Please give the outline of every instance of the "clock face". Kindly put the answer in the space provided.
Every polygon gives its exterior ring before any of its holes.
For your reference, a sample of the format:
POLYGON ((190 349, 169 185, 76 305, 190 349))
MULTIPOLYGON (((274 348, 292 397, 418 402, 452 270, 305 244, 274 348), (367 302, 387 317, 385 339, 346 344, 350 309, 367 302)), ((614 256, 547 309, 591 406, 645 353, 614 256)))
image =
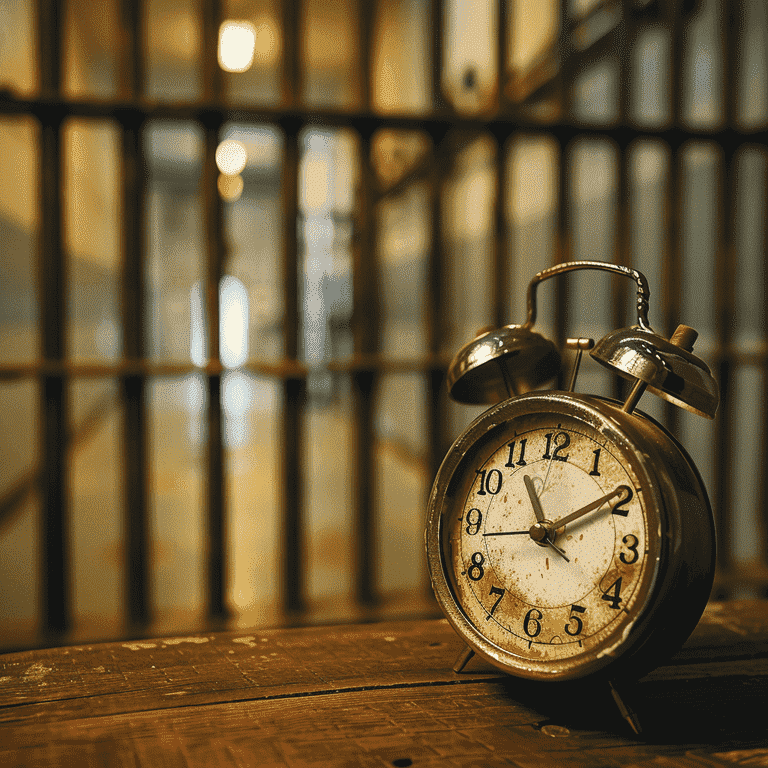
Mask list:
POLYGON ((478 638, 495 661, 524 676, 568 679, 600 668, 621 652, 631 628, 647 603, 658 570, 661 522, 642 482, 643 473, 635 453, 623 442, 613 441, 593 423, 563 411, 551 413, 524 412, 486 432, 474 442, 455 470, 440 506, 440 542, 442 566, 449 589, 470 639, 478 638))

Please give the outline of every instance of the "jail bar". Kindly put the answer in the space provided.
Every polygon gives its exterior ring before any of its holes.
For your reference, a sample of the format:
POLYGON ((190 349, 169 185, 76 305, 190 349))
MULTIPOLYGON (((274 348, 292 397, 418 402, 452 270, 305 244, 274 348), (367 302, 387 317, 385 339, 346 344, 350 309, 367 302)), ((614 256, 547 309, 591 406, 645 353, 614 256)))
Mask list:
MULTIPOLYGON (((122 513, 125 521, 124 570, 126 623, 130 634, 140 633, 152 620, 151 591, 149 508, 146 396, 146 377, 140 373, 123 375, 121 381, 123 405, 123 443, 122 447, 125 496, 122 513)), ((145 356, 145 326, 144 321, 145 287, 145 216, 146 168, 143 143, 145 119, 140 110, 128 109, 121 113, 121 138, 123 185, 122 216, 122 289, 121 316, 123 332, 123 360, 129 365, 143 362, 145 356)), ((144 58, 141 40, 141 6, 128 0, 121 0, 121 30, 123 43, 120 53, 120 95, 128 103, 136 101, 144 89, 144 58)))
MULTIPOLYGON (((730 141, 718 146, 719 165, 717 238, 718 256, 715 279, 716 301, 715 313, 717 354, 714 372, 720 387, 722 404, 716 419, 715 449, 720 470, 717 474, 712 492, 713 506, 717 510, 716 527, 720 553, 718 566, 726 576, 734 570, 734 550, 732 537, 734 442, 734 422, 733 396, 736 372, 731 352, 733 345, 733 329, 736 305, 735 280, 737 261, 735 246, 737 188, 737 150, 740 142, 730 141)), ((736 72, 736 32, 741 3, 736 0, 722 10, 725 17, 722 25, 725 35, 723 47, 723 81, 728 83, 730 74, 736 72)), ((736 121, 736 88, 725 88, 722 95, 726 124, 733 125, 736 121)))
POLYGON ((217 184, 218 174, 215 157, 223 121, 219 102, 221 97, 222 79, 217 57, 219 29, 221 18, 220 5, 217 0, 210 0, 203 4, 202 19, 203 43, 202 82, 203 103, 214 105, 203 114, 204 140, 204 157, 202 179, 202 191, 204 207, 206 259, 205 296, 206 320, 209 357, 207 374, 208 396, 208 429, 206 446, 207 586, 207 616, 212 623, 224 621, 228 615, 226 600, 227 585, 226 534, 227 501, 223 436, 225 427, 222 398, 223 377, 220 344, 220 287, 226 259, 223 231, 223 207, 217 184))
MULTIPOLYGON (((54 373, 40 375, 41 410, 41 465, 40 480, 41 520, 40 545, 41 559, 45 566, 42 573, 41 618, 42 635, 57 638, 69 628, 71 611, 69 522, 67 454, 68 412, 67 402, 68 384, 66 377, 54 373)), ((67 279, 62 226, 62 174, 61 133, 64 111, 54 106, 37 112, 41 123, 40 192, 41 223, 39 249, 39 281, 43 361, 57 364, 64 359, 66 346, 66 316, 65 303, 67 279)), ((39 0, 37 51, 40 63, 40 96, 55 102, 61 95, 61 67, 60 8, 56 0, 39 0)))
MULTIPOLYGON (((760 366, 763 388, 768 390, 768 354, 764 346, 748 352, 737 349, 731 320, 736 312, 738 158, 746 146, 767 152, 761 128, 739 125, 737 87, 722 88, 723 121, 713 127, 691 128, 683 115, 686 34, 696 12, 695 4, 674 0, 643 4, 625 0, 597 1, 579 18, 570 0, 558 0, 560 36, 549 54, 555 72, 529 95, 517 99, 507 30, 519 8, 513 1, 496 3, 497 87, 493 112, 467 115, 454 109, 443 82, 447 1, 429 0, 431 106, 426 114, 375 113, 372 99, 376 5, 359 0, 359 90, 353 108, 310 107, 306 104, 302 52, 303 2, 286 0, 280 6, 282 28, 281 99, 277 105, 229 105, 222 94, 222 76, 216 57, 223 2, 202 3, 202 98, 188 103, 150 103, 145 99, 147 47, 144 37, 144 2, 121 0, 119 87, 115 99, 65 97, 62 92, 62 10, 56 0, 37 0, 37 56, 40 74, 39 95, 21 97, 4 90, 0 96, 0 114, 36 116, 40 126, 40 229, 38 273, 42 351, 35 364, 0 364, 0 380, 39 380, 39 464, 29 478, 38 478, 41 502, 41 627, 44 635, 62 636, 71 625, 72 606, 69 534, 68 391, 72 376, 118 377, 121 385, 125 548, 125 616, 129 632, 139 633, 153 621, 147 392, 149 377, 199 372, 193 364, 149 363, 146 340, 146 123, 151 119, 188 120, 203 128, 205 145, 202 180, 206 258, 207 401, 205 620, 213 625, 227 620, 230 587, 226 554, 230 537, 222 392, 219 287, 227 265, 222 202, 217 191, 216 149, 227 121, 277 125, 282 135, 281 221, 282 361, 250 360, 243 369, 278 381, 281 391, 279 442, 280 555, 278 580, 282 615, 293 621, 308 618, 305 444, 309 373, 301 358, 300 292, 299 177, 303 131, 318 126, 348 129, 355 137, 362 177, 355 199, 353 258, 353 359, 331 362, 351 378, 353 431, 351 466, 338 469, 353 477, 353 600, 365 615, 375 616, 384 602, 376 543, 381 531, 381 510, 377 508, 377 400, 382 374, 392 369, 413 371, 426 382, 424 458, 431 478, 450 443, 445 392, 447 296, 451 251, 444 232, 445 191, 464 138, 491 136, 495 145, 492 281, 488 312, 496 325, 510 322, 508 293, 513 259, 525 259, 507 221, 511 185, 507 173, 511 142, 522 136, 552 137, 557 147, 554 264, 574 257, 574 148, 580 138, 593 137, 615 148, 618 175, 612 260, 631 266, 630 189, 633 150, 643 142, 664 147, 667 177, 660 317, 654 322, 667 336, 683 318, 686 149, 696 142, 720 151, 716 192, 718 199, 714 372, 721 386, 722 406, 714 428, 714 480, 711 490, 719 537, 718 595, 729 596, 738 580, 763 595, 768 587, 765 519, 757 532, 762 566, 745 575, 739 568, 734 537, 734 469, 737 461, 734 394, 737 375, 744 365, 760 366), (122 361, 92 365, 67 361, 67 273, 62 218, 61 123, 71 117, 116 120, 121 131, 122 179, 122 361), (416 362, 393 361, 381 354, 380 265, 378 261, 379 203, 384 195, 395 196, 426 177, 430 189, 429 240, 424 320, 427 359, 416 362), (631 111, 633 52, 645 24, 662 24, 669 33, 669 123, 656 128, 637 123, 631 111), (421 131, 432 140, 429 161, 388 190, 379 191, 372 157, 378 129, 421 131), (610 58, 619 66, 618 117, 612 125, 596 125, 578 118, 574 106, 576 77, 590 66, 610 58), (587 48, 574 44, 575 35, 602 12, 616 12, 619 21, 587 48), (554 103, 546 118, 537 117, 532 108, 543 98, 554 103)), ((722 1, 719 37, 724 84, 736 83, 739 72, 739 36, 745 23, 747 0, 722 1)), ((573 327, 567 279, 553 284, 556 340, 561 344, 573 327)), ((625 287, 616 281, 608 291, 615 326, 633 322, 625 287)), ((682 424, 677 407, 665 404, 663 422, 675 434, 682 424)), ((0 511, 22 503, 18 483, 0 501, 0 511)), ((763 464, 768 458, 768 407, 761 410, 763 464)), ((760 479, 758 505, 765 510, 768 481, 760 479)))
POLYGON ((376 545, 375 493, 376 489, 374 415, 378 381, 378 372, 374 363, 379 344, 378 331, 380 323, 380 313, 377 289, 378 257, 376 240, 377 214, 374 197, 375 181, 371 165, 372 127, 360 132, 361 184, 357 223, 359 231, 353 253, 353 329, 354 353, 361 363, 352 373, 353 453, 354 555, 355 598, 363 608, 375 607, 379 600, 375 559, 376 545))

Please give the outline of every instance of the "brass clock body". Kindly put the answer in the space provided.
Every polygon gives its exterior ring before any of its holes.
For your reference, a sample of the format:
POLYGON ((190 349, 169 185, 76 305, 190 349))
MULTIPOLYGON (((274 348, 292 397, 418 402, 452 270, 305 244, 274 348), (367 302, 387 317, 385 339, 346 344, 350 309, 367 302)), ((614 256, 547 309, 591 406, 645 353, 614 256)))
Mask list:
POLYGON ((586 677, 614 679, 638 678, 676 651, 694 628, 709 598, 714 572, 715 541, 713 517, 703 482, 688 454, 662 426, 640 412, 628 413, 620 404, 596 396, 551 391, 522 394, 497 404, 476 419, 454 443, 438 471, 428 504, 426 539, 428 565, 434 591, 443 612, 469 648, 510 674, 539 681, 567 681, 586 677))

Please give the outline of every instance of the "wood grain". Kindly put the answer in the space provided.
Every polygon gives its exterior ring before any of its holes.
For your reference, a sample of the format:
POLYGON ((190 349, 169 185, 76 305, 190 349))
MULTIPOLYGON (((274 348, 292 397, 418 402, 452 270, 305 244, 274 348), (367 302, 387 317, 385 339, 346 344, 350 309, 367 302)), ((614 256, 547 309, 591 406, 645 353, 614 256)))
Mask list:
POLYGON ((642 739, 633 736, 601 687, 537 685, 508 678, 474 659, 461 675, 450 671, 461 644, 445 621, 421 621, 353 626, 211 634, 33 651, 0 656, 0 765, 145 766, 498 766, 691 766, 768 765, 768 602, 711 604, 689 643, 675 658, 624 693, 640 715, 645 731, 642 739))

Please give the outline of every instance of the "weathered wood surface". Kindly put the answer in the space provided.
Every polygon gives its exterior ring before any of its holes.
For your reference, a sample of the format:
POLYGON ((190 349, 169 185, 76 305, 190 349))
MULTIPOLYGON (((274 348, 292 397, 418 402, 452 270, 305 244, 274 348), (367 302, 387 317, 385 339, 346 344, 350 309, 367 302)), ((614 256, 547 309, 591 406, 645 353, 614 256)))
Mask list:
POLYGON ((768 766, 768 601, 710 605, 693 637, 678 656, 625 692, 644 723, 643 738, 634 737, 603 690, 562 690, 515 681, 474 659, 461 675, 450 670, 462 646, 445 621, 419 621, 343 627, 225 633, 23 652, 0 656, 0 765, 19 766, 357 766, 569 766, 768 766))

